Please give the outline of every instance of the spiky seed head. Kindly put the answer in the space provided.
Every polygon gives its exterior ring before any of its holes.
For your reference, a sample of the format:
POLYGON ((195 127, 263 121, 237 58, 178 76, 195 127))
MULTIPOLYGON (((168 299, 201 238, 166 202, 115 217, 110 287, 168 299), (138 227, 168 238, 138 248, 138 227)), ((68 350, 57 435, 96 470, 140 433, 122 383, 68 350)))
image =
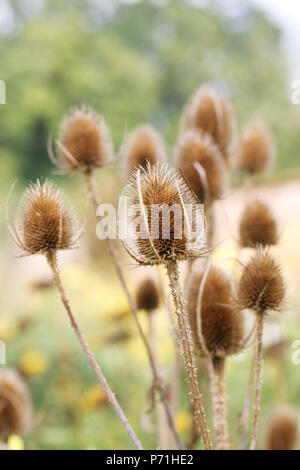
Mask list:
POLYGON ((258 314, 265 314, 271 310, 279 310, 283 301, 285 293, 285 285, 281 269, 278 263, 269 253, 266 249, 258 249, 244 268, 239 284, 239 299, 241 308, 254 310, 258 314))
POLYGON ((149 313, 158 308, 159 304, 159 294, 158 287, 155 281, 152 277, 147 277, 139 283, 137 290, 136 299, 137 308, 141 310, 145 310, 149 313))
POLYGON ((265 450, 295 450, 297 445, 298 437, 298 418, 296 413, 286 406, 279 406, 273 413, 270 417, 266 432, 265 441, 265 450))
POLYGON ((128 208, 128 227, 130 233, 128 251, 141 265, 163 264, 172 261, 180 261, 190 258, 196 258, 203 253, 205 241, 205 221, 202 207, 178 170, 171 168, 166 164, 159 163, 154 166, 148 165, 146 169, 138 168, 132 175, 127 186, 128 208), (139 230, 135 231, 137 226, 139 230))
POLYGON ((240 247, 254 247, 258 245, 266 246, 276 244, 278 241, 278 226, 270 208, 266 203, 257 200, 248 204, 243 212, 239 227, 240 235, 240 247))
POLYGON ((214 143, 209 135, 195 130, 187 130, 181 137, 178 144, 175 155, 177 167, 181 170, 189 185, 201 203, 210 200, 214 200, 223 196, 226 187, 228 172, 218 147, 214 143))
POLYGON ((32 403, 29 390, 27 385, 18 372, 13 369, 6 368, 0 370, 0 441, 5 441, 11 434, 26 434, 30 429, 32 425, 33 414, 32 403))
POLYGON ((21 202, 17 218, 16 232, 17 236, 16 242, 25 253, 32 254, 47 254, 60 250, 69 249, 73 247, 74 243, 74 238, 75 220, 73 212, 64 201, 62 194, 56 186, 47 180, 43 184, 38 180, 36 184, 32 184, 26 189, 21 202))
POLYGON ((227 164, 229 164, 232 156, 232 149, 235 131, 235 125, 233 113, 231 107, 224 97, 214 89, 208 85, 204 85, 197 90, 191 98, 184 113, 183 121, 185 128, 197 129, 209 134, 215 143, 219 148, 227 164))
POLYGON ((72 108, 62 122, 59 133, 59 137, 57 145, 57 159, 59 168, 64 172, 68 172, 76 170, 84 171, 88 171, 105 166, 111 159, 113 152, 112 141, 103 117, 99 115, 91 108, 86 106, 72 108))
POLYGON ((244 322, 242 313, 237 306, 237 302, 234 293, 232 282, 229 276, 223 271, 217 267, 211 266, 207 274, 204 273, 203 266, 195 266, 188 279, 186 296, 187 302, 187 310, 194 343, 196 352, 200 355, 209 355, 214 358, 223 357, 237 352, 241 349, 244 336, 244 322), (200 321, 199 324, 197 318, 198 312, 198 303, 202 297, 200 308, 200 321))
POLYGON ((140 166, 146 168, 148 163, 154 165, 160 162, 166 161, 167 157, 165 145, 161 136, 151 125, 141 125, 134 130, 125 141, 122 147, 121 152, 125 165, 128 178, 133 170, 140 166))
POLYGON ((253 174, 262 172, 268 169, 272 164, 274 157, 274 143, 270 132, 264 123, 255 123, 248 126, 243 133, 240 144, 239 157, 239 169, 249 174, 253 174))

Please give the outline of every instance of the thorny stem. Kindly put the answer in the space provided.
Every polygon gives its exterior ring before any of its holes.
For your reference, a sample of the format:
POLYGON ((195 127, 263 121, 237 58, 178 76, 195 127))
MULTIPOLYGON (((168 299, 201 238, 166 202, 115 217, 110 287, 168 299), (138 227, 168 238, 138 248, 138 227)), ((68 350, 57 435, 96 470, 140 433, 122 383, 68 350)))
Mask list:
POLYGON ((256 318, 256 335, 257 333, 256 342, 256 379, 255 400, 253 420, 251 441, 250 450, 255 450, 256 444, 258 425, 260 406, 260 401, 262 381, 263 349, 263 327, 264 317, 263 312, 258 312, 256 318))
MULTIPOLYGON (((185 450, 185 446, 176 429, 174 420, 168 400, 168 393, 162 379, 148 340, 143 330, 139 320, 136 306, 130 293, 116 252, 112 242, 110 238, 105 238, 107 246, 121 284, 126 296, 137 327, 140 335, 145 346, 153 376, 154 384, 160 396, 160 398, 165 410, 169 426, 173 434, 178 447, 185 450)), ((93 201, 96 210, 101 202, 98 194, 97 187, 92 171, 86 171, 85 176, 88 191, 93 201)))
POLYGON ((211 447, 211 443, 207 426, 204 408, 198 386, 197 371, 193 354, 193 348, 190 328, 185 310, 183 305, 181 288, 179 282, 178 267, 176 261, 171 261, 166 266, 175 307, 180 335, 183 355, 184 356, 187 373, 188 382, 190 389, 196 424, 203 440, 205 449, 210 451, 211 447))
POLYGON ((246 391, 243 410, 241 420, 241 437, 240 450, 245 450, 247 445, 247 440, 249 425, 250 412, 251 402, 252 391, 253 387, 254 375, 255 368, 256 346, 254 342, 254 346, 251 352, 251 360, 249 373, 246 391))
POLYGON ((227 418, 227 402, 225 388, 225 358, 212 358, 212 365, 211 384, 212 394, 213 412, 213 416, 215 439, 215 450, 228 450, 229 446, 229 440, 227 418))
POLYGON ((121 421, 133 443, 138 450, 143 450, 142 446, 117 400, 99 366, 94 355, 89 346, 80 327, 77 323, 72 311, 70 304, 65 292, 60 276, 55 253, 48 253, 47 260, 52 272, 54 281, 59 293, 62 302, 68 315, 71 325, 74 330, 80 344, 88 360, 91 367, 104 390, 109 401, 121 421))

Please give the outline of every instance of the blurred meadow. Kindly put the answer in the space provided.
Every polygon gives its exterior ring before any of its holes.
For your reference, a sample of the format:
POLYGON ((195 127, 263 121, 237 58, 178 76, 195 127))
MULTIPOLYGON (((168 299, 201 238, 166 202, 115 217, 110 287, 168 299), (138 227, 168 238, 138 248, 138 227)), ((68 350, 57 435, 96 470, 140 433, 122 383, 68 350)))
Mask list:
MULTIPOLYGON (((300 413, 300 365, 292 363, 293 341, 300 340, 300 252, 299 247, 300 225, 300 107, 292 104, 290 94, 290 68, 282 46, 282 30, 250 1, 232 2, 232 12, 225 1, 144 0, 140 1, 102 0, 61 1, 51 0, 0 0, 0 79, 6 83, 6 105, 0 105, 0 191, 2 214, 0 225, 1 253, 0 340, 5 342, 7 351, 6 366, 18 369, 29 384, 33 399, 35 418, 29 434, 10 438, 12 448, 40 449, 131 449, 132 445, 91 371, 77 343, 51 279, 51 271, 41 256, 18 258, 18 252, 9 237, 4 214, 5 202, 13 181, 18 180, 9 203, 11 217, 16 212, 20 195, 29 181, 49 177, 62 188, 76 210, 80 223, 87 219, 86 228, 78 249, 59 253, 59 257, 64 284, 75 313, 104 372, 121 405, 145 448, 154 449, 158 445, 156 432, 157 408, 150 412, 152 377, 144 347, 104 243, 96 238, 96 219, 81 174, 58 175, 47 156, 47 139, 50 134, 55 141, 61 120, 70 107, 79 104, 90 105, 105 118, 114 142, 115 158, 109 166, 96 173, 102 201, 116 204, 125 182, 124 167, 119 151, 123 140, 134 127, 145 122, 152 124, 164 137, 172 163, 172 149, 177 141, 182 111, 189 97, 201 85, 208 82, 232 102, 239 134, 250 121, 261 120, 267 123, 272 133, 276 149, 276 161, 272 171, 258 176, 251 187, 246 187, 243 174, 237 171, 233 176, 232 186, 216 205, 216 229, 213 259, 238 277, 241 269, 237 259, 246 262, 252 250, 238 248, 238 226, 244 204, 252 197, 262 196, 270 204, 279 223, 280 241, 272 250, 282 265, 287 285, 287 293, 283 311, 269 316, 265 332, 265 364, 258 446, 262 448, 265 424, 275 406, 284 403, 300 413)), ((239 448, 240 420, 249 369, 250 348, 228 360, 227 389, 232 448, 239 448)), ((166 307, 162 303, 154 314, 159 357, 165 379, 171 388, 176 360, 166 307)), ((184 442, 189 442, 192 434, 192 415, 183 365, 181 369, 176 424, 184 442)), ((140 277, 139 270, 125 254, 117 240, 115 245, 133 297, 140 277)), ((207 373, 201 361, 199 367, 200 391, 204 394, 210 428, 211 418, 207 373)), ((139 316, 146 333, 148 328, 147 313, 141 310, 139 316)), ((166 280, 162 288, 167 294, 168 286, 166 280)))

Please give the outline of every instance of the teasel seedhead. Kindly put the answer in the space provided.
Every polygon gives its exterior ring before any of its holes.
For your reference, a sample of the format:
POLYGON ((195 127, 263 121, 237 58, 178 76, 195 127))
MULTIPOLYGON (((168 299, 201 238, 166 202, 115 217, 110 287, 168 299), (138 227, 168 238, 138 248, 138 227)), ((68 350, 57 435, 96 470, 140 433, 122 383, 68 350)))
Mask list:
POLYGON ((130 236, 124 245, 130 255, 141 265, 150 265, 165 264, 172 261, 182 261, 189 258, 197 258, 203 254, 205 242, 205 222, 203 208, 199 203, 180 172, 164 163, 160 163, 153 166, 148 164, 146 168, 139 168, 133 173, 125 190, 129 209, 127 219, 130 236), (137 211, 138 219, 139 234, 136 235, 136 227, 137 211), (161 209, 165 210, 166 217, 163 218, 161 209))
POLYGON ((193 338, 196 353, 201 356, 209 356, 213 358, 223 358, 229 355, 239 352, 244 346, 244 320, 242 312, 239 309, 235 296, 232 281, 228 275, 223 271, 215 266, 211 266, 205 271, 202 266, 194 264, 193 269, 187 281, 187 289, 186 293, 187 307, 187 311, 193 338))
POLYGON ((201 203, 212 201, 221 198, 224 194, 227 183, 228 172, 223 159, 219 150, 209 135, 195 130, 189 130, 181 135, 175 154, 176 166, 181 170, 189 185, 201 203))
POLYGON ((285 285, 281 269, 278 263, 269 253, 267 249, 258 249, 244 268, 239 284, 238 295, 241 308, 246 309, 250 309, 254 311, 258 314, 265 314, 269 311, 276 310, 280 310, 285 294, 285 285))
POLYGON ((203 85, 198 89, 190 99, 184 112, 183 119, 183 124, 184 128, 199 130, 209 134, 220 150, 228 166, 231 162, 235 137, 235 122, 233 112, 227 100, 219 93, 214 89, 208 85, 203 85))
POLYGON ((18 247, 22 250, 24 255, 37 254, 41 254, 48 255, 59 250, 70 249, 74 247, 82 232, 81 229, 75 236, 75 229, 76 225, 74 213, 73 211, 64 200, 62 193, 53 183, 47 180, 42 184, 39 180, 34 184, 32 183, 25 191, 20 205, 15 224, 11 224, 8 217, 8 224, 11 236, 18 247))
POLYGON ((136 305, 139 310, 145 310, 150 313, 155 310, 159 307, 159 297, 160 299, 159 290, 157 284, 153 276, 146 277, 139 283, 136 294, 136 305))
POLYGON ((238 162, 239 169, 251 175, 262 172, 270 167, 274 159, 274 143, 270 132, 264 123, 259 122, 250 125, 246 128, 241 138, 239 154, 239 164, 238 162))
POLYGON ((141 125, 132 132, 125 141, 121 149, 121 153, 125 166, 127 176, 128 178, 133 170, 140 166, 146 168, 148 163, 153 166, 158 163, 167 161, 167 154, 164 142, 159 132, 149 125, 141 125))
POLYGON ((265 444, 264 446, 265 450, 295 450, 297 446, 298 436, 298 417, 296 413, 286 406, 280 406, 274 411, 269 420, 267 427, 265 438, 265 444))
POLYGON ((83 172, 89 172, 95 169, 104 167, 108 164, 112 157, 113 153, 113 147, 111 138, 103 117, 99 115, 91 108, 86 106, 71 109, 64 119, 61 125, 57 142, 57 158, 53 157, 51 149, 48 154, 62 172, 71 172, 75 170, 79 170, 83 172))
POLYGON ((0 440, 5 441, 11 434, 25 434, 30 431, 33 423, 33 411, 30 393, 27 385, 21 376, 16 370, 8 368, 0 369, 0 440))
POLYGON ((263 246, 274 245, 278 242, 278 226, 270 208, 266 203, 256 200, 248 204, 243 212, 239 227, 240 237, 240 247, 255 247, 259 245, 263 246))

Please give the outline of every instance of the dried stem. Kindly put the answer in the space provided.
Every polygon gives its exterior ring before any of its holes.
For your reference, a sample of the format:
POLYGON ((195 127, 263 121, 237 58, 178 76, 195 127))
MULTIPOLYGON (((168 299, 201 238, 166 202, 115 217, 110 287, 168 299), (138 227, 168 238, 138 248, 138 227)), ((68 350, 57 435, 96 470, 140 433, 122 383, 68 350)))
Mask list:
POLYGON ((215 450, 229 450, 229 439, 227 419, 227 401, 225 389, 225 358, 218 358, 216 357, 211 359, 212 364, 211 383, 213 411, 213 416, 215 439, 215 450))
POLYGON ((258 425, 260 406, 260 402, 262 381, 263 352, 263 327, 264 317, 263 312, 258 312, 256 318, 256 332, 257 336, 256 341, 256 379, 255 400, 253 420, 251 441, 250 450, 255 450, 256 444, 258 425))
POLYGON ((207 427, 204 408, 199 390, 197 376, 197 371, 193 354, 193 348, 190 328, 183 303, 181 290, 179 282, 178 267, 176 261, 173 261, 168 263, 166 267, 169 278, 170 286, 174 302, 178 323, 183 354, 187 372, 187 376, 191 394, 196 423, 199 431, 203 440, 205 449, 207 450, 211 449, 211 445, 208 428, 207 427))
MULTIPOLYGON (((105 238, 106 242, 118 276, 121 284, 126 296, 140 335, 145 346, 153 376, 153 381, 165 410, 169 426, 173 434, 178 447, 181 449, 185 449, 184 444, 179 435, 176 429, 174 420, 168 400, 168 393, 165 384, 164 384, 157 365, 148 340, 144 333, 138 317, 137 308, 129 291, 122 268, 119 262, 118 256, 110 238, 105 238)), ((92 172, 90 171, 85 173, 85 178, 89 193, 93 201, 96 210, 101 202, 99 197, 95 180, 92 172)))
POLYGON ((247 446, 247 441, 249 426, 250 413, 251 403, 251 399, 253 387, 255 367, 256 350, 256 346, 254 342, 253 350, 251 352, 251 360, 249 373, 246 391, 245 396, 244 405, 241 420, 241 437, 240 450, 245 450, 247 446))
POLYGON ((122 423, 133 443, 138 450, 143 450, 143 448, 118 402, 99 366, 85 338, 81 329, 78 325, 73 314, 70 304, 65 292, 60 276, 57 264, 56 253, 52 253, 47 256, 47 260, 53 274, 53 278, 61 299, 69 318, 71 325, 88 360, 91 367, 104 390, 108 399, 122 423))

